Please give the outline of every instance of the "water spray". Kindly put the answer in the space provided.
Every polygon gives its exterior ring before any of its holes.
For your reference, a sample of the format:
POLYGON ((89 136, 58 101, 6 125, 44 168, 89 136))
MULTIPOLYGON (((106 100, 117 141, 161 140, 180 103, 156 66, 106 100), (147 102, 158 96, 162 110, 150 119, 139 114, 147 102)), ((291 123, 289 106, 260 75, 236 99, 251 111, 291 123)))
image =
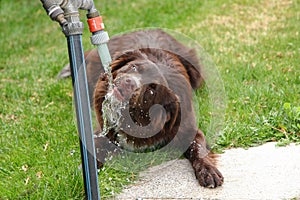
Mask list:
POLYGON ((104 31, 104 25, 102 21, 102 18, 99 13, 95 8, 93 0, 41 0, 43 6, 52 20, 57 21, 60 25, 67 39, 68 49, 71 71, 74 95, 74 99, 76 111, 77 125, 80 138, 80 145, 83 171, 83 175, 86 198, 89 200, 96 200, 100 199, 100 194, 98 184, 95 150, 94 146, 92 122, 89 97, 87 84, 86 69, 82 44, 83 23, 80 20, 78 9, 89 11, 87 15, 89 27, 92 33, 91 40, 92 44, 97 46, 99 55, 103 66, 106 72, 109 72, 109 68, 111 61, 110 54, 107 45, 109 38, 107 32, 104 31))

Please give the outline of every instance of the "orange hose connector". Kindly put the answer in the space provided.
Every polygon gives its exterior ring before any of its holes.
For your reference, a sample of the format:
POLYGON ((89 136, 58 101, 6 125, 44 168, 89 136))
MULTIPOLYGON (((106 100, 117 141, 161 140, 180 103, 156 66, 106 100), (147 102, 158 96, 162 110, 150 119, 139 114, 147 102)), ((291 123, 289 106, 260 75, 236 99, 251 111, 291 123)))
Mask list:
POLYGON ((102 17, 100 16, 92 18, 91 18, 87 20, 89 27, 90 32, 94 33, 95 32, 99 31, 104 30, 104 24, 102 20, 102 17))

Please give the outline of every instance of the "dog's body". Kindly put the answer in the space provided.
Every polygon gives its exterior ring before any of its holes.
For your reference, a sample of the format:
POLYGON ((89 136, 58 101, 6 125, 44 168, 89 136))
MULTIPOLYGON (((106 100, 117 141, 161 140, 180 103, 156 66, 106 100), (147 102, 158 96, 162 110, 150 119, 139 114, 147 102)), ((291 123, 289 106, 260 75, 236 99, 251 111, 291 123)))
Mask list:
MULTIPOLYGON (((125 105, 121 111, 122 120, 112 126, 108 131, 105 137, 99 137, 95 139, 98 160, 101 165, 108 150, 114 148, 110 145, 115 144, 131 151, 142 152, 166 147, 179 149, 191 162, 200 185, 207 187, 216 187, 223 184, 223 176, 214 165, 214 161, 207 147, 204 135, 197 127, 192 102, 192 90, 198 88, 202 82, 200 67, 195 51, 186 47, 161 30, 150 30, 146 31, 139 31, 111 38, 108 46, 113 59, 111 66, 113 78, 113 87, 108 87, 108 78, 103 69, 96 49, 85 54, 86 59, 87 71, 90 94, 94 92, 93 103, 101 131, 103 124, 103 103, 107 97, 113 105, 125 105)), ((113 123, 114 119, 106 119, 108 124, 113 123)))

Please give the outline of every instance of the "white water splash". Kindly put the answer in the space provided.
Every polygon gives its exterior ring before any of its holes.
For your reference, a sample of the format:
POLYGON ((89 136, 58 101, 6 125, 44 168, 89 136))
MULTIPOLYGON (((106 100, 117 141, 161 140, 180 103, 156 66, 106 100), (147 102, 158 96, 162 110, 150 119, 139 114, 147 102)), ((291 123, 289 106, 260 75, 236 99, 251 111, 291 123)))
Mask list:
POLYGON ((120 101, 114 96, 112 91, 114 87, 113 83, 113 79, 111 71, 111 69, 110 68, 107 72, 108 80, 109 81, 108 92, 105 97, 105 99, 102 104, 102 112, 103 122, 104 122, 102 131, 101 135, 105 135, 112 129, 119 130, 122 122, 122 112, 126 107, 128 104, 128 102, 124 102, 120 101))

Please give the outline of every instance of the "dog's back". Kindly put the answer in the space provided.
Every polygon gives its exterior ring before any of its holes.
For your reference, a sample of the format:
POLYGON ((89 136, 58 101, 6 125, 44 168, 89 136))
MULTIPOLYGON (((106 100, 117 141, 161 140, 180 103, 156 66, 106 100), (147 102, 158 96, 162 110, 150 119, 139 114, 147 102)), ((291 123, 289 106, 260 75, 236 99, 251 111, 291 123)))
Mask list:
MULTIPOLYGON (((187 47, 179 42, 174 38, 170 35, 163 31, 159 29, 150 29, 148 30, 141 30, 137 31, 114 36, 108 41, 108 46, 112 59, 127 51, 132 50, 143 49, 148 48, 159 49, 170 52, 177 55, 186 68, 187 72, 188 72, 191 79, 191 84, 193 88, 197 88, 202 84, 201 70, 199 62, 195 50, 187 47)), ((93 93, 95 85, 98 79, 100 74, 104 72, 98 53, 97 49, 93 49, 85 52, 85 56, 87 76, 88 80, 89 92, 89 96, 92 104, 93 93)), ((62 69, 58 75, 58 79, 69 77, 71 75, 70 68, 69 64, 62 69)))

